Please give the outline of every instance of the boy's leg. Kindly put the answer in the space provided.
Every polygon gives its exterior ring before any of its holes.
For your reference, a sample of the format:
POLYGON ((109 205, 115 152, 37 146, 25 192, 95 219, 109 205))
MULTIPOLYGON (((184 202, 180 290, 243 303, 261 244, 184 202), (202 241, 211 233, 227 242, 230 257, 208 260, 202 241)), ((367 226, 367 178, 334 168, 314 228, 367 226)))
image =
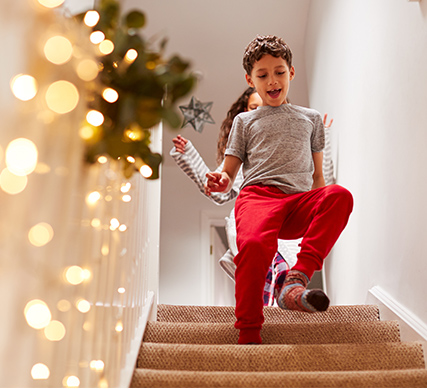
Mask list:
MULTIPOLYGON (((292 237, 297 233, 303 236, 297 262, 287 277, 284 287, 281 292, 279 306, 300 310, 313 311, 325 309, 326 300, 321 297, 318 304, 305 304, 307 295, 305 287, 315 271, 322 269, 324 259, 328 254, 346 225, 353 207, 353 199, 351 194, 345 189, 337 185, 332 185, 297 195, 298 201, 293 212, 288 215, 279 233, 279 237, 283 239, 288 236, 292 237)), ((316 302, 318 297, 313 292, 311 298, 316 302)))
POLYGON ((280 202, 284 195, 279 189, 273 187, 253 185, 242 189, 236 201, 235 209, 238 253, 233 260, 237 266, 235 274, 236 286, 236 320, 235 327, 240 330, 239 344, 256 343, 261 343, 260 331, 264 320, 263 311, 263 293, 267 272, 277 248, 277 234, 283 222, 283 216, 280 212, 281 208, 280 202))

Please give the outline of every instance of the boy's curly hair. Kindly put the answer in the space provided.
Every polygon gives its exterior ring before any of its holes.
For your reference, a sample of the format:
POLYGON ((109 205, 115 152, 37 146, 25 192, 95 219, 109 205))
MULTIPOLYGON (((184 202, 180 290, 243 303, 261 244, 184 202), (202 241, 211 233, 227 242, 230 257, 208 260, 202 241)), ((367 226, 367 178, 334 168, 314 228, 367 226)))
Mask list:
POLYGON ((257 35, 248 45, 245 50, 243 58, 243 66, 247 74, 250 76, 254 65, 256 61, 260 60, 264 55, 269 54, 276 58, 279 57, 283 58, 287 63, 290 69, 292 66, 292 52, 288 45, 279 37, 272 35, 265 36, 257 35))

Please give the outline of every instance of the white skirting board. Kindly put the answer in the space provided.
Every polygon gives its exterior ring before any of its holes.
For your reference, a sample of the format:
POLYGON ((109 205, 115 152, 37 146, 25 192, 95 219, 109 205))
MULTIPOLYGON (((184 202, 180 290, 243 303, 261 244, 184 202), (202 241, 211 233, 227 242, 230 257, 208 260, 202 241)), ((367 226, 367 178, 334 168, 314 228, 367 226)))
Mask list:
POLYGON ((424 355, 427 356, 427 325, 414 314, 398 302, 389 294, 379 286, 374 286, 368 291, 367 304, 371 304, 379 306, 381 320, 396 320, 399 322, 402 341, 420 341, 423 345, 424 351, 424 355))

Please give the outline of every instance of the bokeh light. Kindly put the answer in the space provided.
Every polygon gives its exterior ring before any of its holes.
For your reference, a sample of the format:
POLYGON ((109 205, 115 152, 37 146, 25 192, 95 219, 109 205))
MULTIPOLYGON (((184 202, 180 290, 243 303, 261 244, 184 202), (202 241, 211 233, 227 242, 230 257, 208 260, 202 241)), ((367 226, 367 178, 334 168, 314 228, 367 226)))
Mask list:
POLYGON ((70 266, 65 269, 65 271, 64 275, 67 282, 73 285, 77 285, 83 282, 84 278, 84 273, 82 268, 78 266, 70 266))
POLYGON ((32 227, 31 228, 28 234, 28 238, 31 244, 37 247, 40 247, 45 245, 51 241, 54 235, 53 228, 47 223, 41 222, 32 227))
POLYGON ((41 363, 37 363, 32 367, 31 371, 31 375, 34 380, 37 380, 48 379, 50 375, 50 371, 48 367, 45 364, 41 363))
POLYGON ((89 27, 93 27, 99 22, 100 18, 100 16, 98 12, 94 10, 90 10, 88 11, 87 11, 84 17, 84 23, 89 27))
POLYGON ((6 149, 5 158, 7 167, 9 171, 16 175, 21 176, 27 175, 31 173, 35 170, 37 163, 38 155, 38 151, 36 146, 31 140, 24 138, 19 138, 10 142, 6 149))
POLYGON ((13 195, 21 193, 26 187, 28 182, 27 176, 17 176, 8 170, 10 169, 4 168, 0 174, 0 188, 6 193, 13 195))
POLYGON ((71 304, 68 300, 62 299, 57 303, 57 309, 62 312, 66 312, 70 310, 71 306, 71 304))
POLYGON ((101 360, 92 360, 89 365, 92 370, 99 371, 103 371, 104 369, 104 362, 101 360))
POLYGON ((76 307, 79 311, 83 313, 87 313, 90 309, 91 308, 90 304, 87 300, 83 299, 79 299, 76 303, 76 307))
POLYGON ((98 30, 99 31, 95 31, 90 34, 90 41, 94 44, 98 44, 102 42, 105 38, 105 34, 103 32, 98 30))
POLYGON ((122 321, 118 321, 116 324, 115 328, 116 332, 122 332, 123 330, 123 325, 122 321))
POLYGON ((48 8, 54 8, 59 6, 63 4, 65 0, 38 0, 39 4, 40 4, 48 8))
POLYGON ((95 79, 98 75, 99 71, 99 67, 96 61, 95 61, 91 59, 82 59, 78 64, 76 68, 77 75, 84 81, 91 81, 95 79))
POLYGON ((106 39, 99 43, 99 44, 98 48, 101 54, 106 55, 107 55, 113 52, 114 50, 114 43, 110 40, 106 39))
POLYGON ((49 309, 46 303, 41 300, 35 299, 28 302, 24 310, 24 314, 27 322, 30 327, 37 329, 41 329, 47 326, 50 322, 52 317, 49 309))
POLYGON ((35 97, 37 93, 37 82, 35 78, 29 75, 19 74, 13 78, 10 83, 11 89, 15 97, 23 101, 28 101, 35 97))
POLYGON ((96 127, 102 125, 104 121, 104 117, 102 113, 96 110, 92 110, 87 113, 86 118, 87 122, 92 125, 96 127))
POLYGON ((102 95, 104 99, 108 102, 113 103, 117 101, 119 97, 119 95, 117 91, 111 88, 107 88, 103 90, 102 95))
POLYGON ((92 205, 94 204, 101 199, 101 195, 98 191, 94 191, 90 193, 86 196, 86 202, 88 205, 92 205))
POLYGON ((126 53, 124 58, 126 62, 131 63, 134 61, 135 61, 138 56, 138 52, 134 49, 129 49, 126 53))
POLYGON ((69 376, 66 376, 62 381, 62 383, 64 387, 73 388, 79 387, 80 383, 80 381, 78 377, 73 375, 69 376))
POLYGON ((53 83, 49 86, 46 92, 45 98, 48 106, 53 112, 60 114, 65 114, 75 109, 79 101, 79 93, 75 85, 68 81, 61 80, 53 83))
POLYGON ((65 327, 61 322, 56 320, 52 320, 44 329, 44 333, 46 338, 51 341, 59 341, 63 339, 66 333, 66 331, 65 327))
POLYGON ((44 52, 47 60, 54 64, 60 65, 65 63, 69 61, 73 53, 73 47, 70 41, 66 38, 62 36, 54 36, 47 40, 44 47, 44 52))
POLYGON ((150 166, 146 165, 144 165, 140 168, 140 172, 143 177, 148 178, 152 176, 153 172, 150 166))

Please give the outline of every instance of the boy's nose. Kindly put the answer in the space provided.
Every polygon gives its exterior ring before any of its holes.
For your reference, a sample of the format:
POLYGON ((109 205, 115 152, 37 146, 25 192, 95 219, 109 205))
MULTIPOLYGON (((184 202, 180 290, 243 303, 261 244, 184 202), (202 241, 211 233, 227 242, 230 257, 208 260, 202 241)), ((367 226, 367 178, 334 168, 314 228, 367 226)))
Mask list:
POLYGON ((275 77, 273 76, 272 75, 269 79, 269 85, 273 85, 277 83, 277 81, 275 77))

